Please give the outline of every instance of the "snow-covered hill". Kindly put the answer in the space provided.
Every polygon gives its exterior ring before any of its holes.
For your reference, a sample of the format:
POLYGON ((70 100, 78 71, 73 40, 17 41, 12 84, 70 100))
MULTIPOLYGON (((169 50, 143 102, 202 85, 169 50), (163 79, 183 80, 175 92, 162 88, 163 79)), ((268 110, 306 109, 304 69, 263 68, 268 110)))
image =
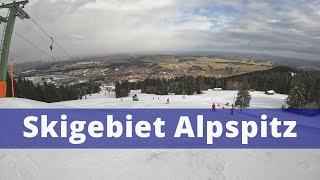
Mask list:
MULTIPOLYGON (((239 150, 221 149, 217 150, 207 149, 182 149, 178 150, 166 149, 151 149, 136 150, 132 149, 102 150, 87 149, 77 150, 73 149, 69 150, 47 150, 31 149, 11 150, 0 150, 0 179, 40 179, 50 179, 54 180, 61 179, 154 179, 218 179, 267 179, 300 179, 317 180, 320 176, 320 150, 239 150)), ((72 107, 89 108, 106 108, 110 107, 115 108, 133 107, 150 108, 174 108, 178 107, 187 108, 210 108, 213 101, 219 104, 220 108, 225 105, 227 102, 232 103, 235 95, 235 91, 214 91, 210 90, 201 95, 185 96, 186 97, 170 95, 166 96, 161 96, 142 94, 137 91, 133 91, 130 95, 137 94, 140 100, 139 102, 133 102, 131 97, 121 99, 109 98, 113 94, 105 95, 105 93, 91 95, 85 100, 80 100, 52 103, 51 104, 16 98, 15 99, 9 98, 0 100, 0 108, 68 108, 72 107), (166 104, 166 98, 170 98, 170 104, 166 104)), ((263 92, 252 92, 251 107, 264 108, 280 108, 287 96, 278 94, 272 96, 265 95, 263 92)))
MULTIPOLYGON (((169 95, 161 96, 149 94, 143 94, 139 91, 132 91, 129 97, 123 98, 114 98, 114 93, 107 94, 103 92, 99 94, 88 95, 86 99, 70 101, 61 102, 57 103, 50 103, 50 104, 23 99, 15 98, 0 99, 0 108, 55 108, 59 107, 62 108, 66 107, 83 108, 149 108, 211 108, 212 103, 215 102, 220 108, 223 107, 228 108, 227 103, 230 105, 233 103, 236 96, 237 91, 219 91, 207 90, 203 94, 187 96, 179 95, 169 95), (131 96, 137 94, 139 98, 139 102, 133 102, 131 96), (170 99, 170 104, 165 104, 168 98, 170 99)), ((267 95, 262 92, 256 91, 250 93, 252 97, 250 107, 255 108, 280 108, 285 102, 287 95, 278 94, 272 95, 267 95)))

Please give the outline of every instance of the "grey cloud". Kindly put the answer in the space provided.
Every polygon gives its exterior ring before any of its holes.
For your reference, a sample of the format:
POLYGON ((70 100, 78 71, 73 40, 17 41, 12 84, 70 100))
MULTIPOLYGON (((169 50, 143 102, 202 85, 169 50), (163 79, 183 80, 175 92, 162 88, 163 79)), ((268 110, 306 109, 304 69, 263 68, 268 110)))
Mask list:
MULTIPOLYGON (((222 50, 277 54, 285 56, 297 56, 307 59, 318 60, 320 53, 320 9, 317 1, 301 0, 236 1, 214 0, 165 0, 161 1, 145 0, 130 1, 116 0, 38 0, 31 3, 25 8, 44 27, 54 36, 57 41, 74 56, 103 55, 114 53, 144 51, 160 52, 171 51, 195 51, 199 50, 212 51, 222 50), (201 8, 212 8, 212 13, 205 11, 201 11, 201 8), (197 12, 205 12, 208 14, 197 14, 197 12)), ((33 41, 47 51, 50 40, 45 36, 28 19, 22 22, 18 19, 15 30, 33 41)), ((14 37, 11 50, 29 60, 42 59, 46 57, 30 47, 18 37, 14 37)), ((63 53, 55 49, 56 56, 63 57, 63 53)))

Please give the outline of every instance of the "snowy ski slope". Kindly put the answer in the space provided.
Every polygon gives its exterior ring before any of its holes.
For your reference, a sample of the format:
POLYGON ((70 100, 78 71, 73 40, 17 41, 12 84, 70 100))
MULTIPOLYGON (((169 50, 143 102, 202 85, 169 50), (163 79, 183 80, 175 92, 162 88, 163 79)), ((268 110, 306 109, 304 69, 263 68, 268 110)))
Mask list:
MULTIPOLYGON (((139 150, 134 149, 104 150, 85 149, 57 150, 22 149, 20 150, 0 150, 0 179, 37 179, 41 180, 46 179, 52 180, 63 179, 144 179, 162 180, 163 179, 210 179, 215 180, 224 179, 238 179, 249 180, 264 179, 268 180, 273 179, 299 179, 318 180, 320 176, 320 150, 249 150, 237 150, 223 149, 215 150, 195 149, 191 150, 185 149, 174 150, 160 149, 139 150)), ((170 95, 166 96, 161 96, 142 94, 137 91, 133 91, 131 95, 138 94, 140 102, 132 102, 131 97, 120 99, 112 98, 114 94, 105 95, 105 93, 95 94, 84 100, 69 101, 49 104, 25 99, 13 99, 9 98, 0 100, 0 108, 111 108, 180 108, 210 108, 213 101, 227 108, 226 103, 232 104, 235 95, 235 91, 214 91, 210 90, 200 95, 184 96, 186 97, 170 95), (170 104, 165 103, 168 97, 170 100, 170 104)), ((265 95, 263 92, 251 92, 252 98, 251 103, 251 107, 260 108, 280 108, 287 96, 278 94, 272 96, 265 95)))
MULTIPOLYGON (((142 94, 139 90, 131 92, 129 97, 123 98, 114 98, 114 93, 110 93, 110 94, 102 92, 98 94, 88 95, 86 99, 53 103, 45 103, 24 99, 14 98, 0 99, 0 108, 55 108, 59 107, 72 108, 120 108, 211 108, 212 103, 214 102, 220 106, 220 109, 223 106, 228 109, 227 102, 230 106, 233 103, 236 96, 237 91, 217 91, 209 90, 204 92, 203 94, 187 96, 179 95, 169 95, 161 96, 149 94, 142 94), (137 94, 139 98, 139 102, 133 102, 131 96, 137 94), (168 97, 170 100, 170 104, 165 104, 168 97)), ((250 93, 252 97, 250 106, 253 108, 280 108, 285 102, 287 95, 278 94, 272 95, 267 95, 262 92, 256 91, 250 93)))

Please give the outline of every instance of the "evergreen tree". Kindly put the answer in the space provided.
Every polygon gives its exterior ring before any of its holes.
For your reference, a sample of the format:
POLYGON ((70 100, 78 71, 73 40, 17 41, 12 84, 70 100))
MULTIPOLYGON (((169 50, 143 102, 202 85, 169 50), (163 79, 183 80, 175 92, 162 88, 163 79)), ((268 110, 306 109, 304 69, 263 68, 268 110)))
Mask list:
POLYGON ((7 97, 12 97, 12 92, 11 83, 11 79, 8 73, 7 76, 7 80, 6 78, 7 86, 7 97))
POLYGON ((319 78, 315 81, 318 82, 314 84, 314 98, 316 102, 317 103, 319 108, 320 108, 320 78, 319 78))
POLYGON ((196 91, 196 85, 194 77, 190 76, 186 77, 184 77, 184 81, 185 93, 188 95, 193 95, 196 91))
POLYGON ((184 95, 185 93, 184 87, 184 83, 182 82, 177 82, 174 90, 175 95, 184 95))
POLYGON ((239 90, 237 96, 235 104, 235 106, 242 108, 249 107, 251 99, 251 95, 249 94, 248 90, 244 89, 240 89, 242 90, 239 90))
POLYGON ((121 86, 120 82, 116 82, 115 87, 116 98, 120 98, 120 92, 121 86))
MULTIPOLYGON (((79 93, 74 86, 64 86, 56 87, 55 85, 51 84, 44 83, 43 85, 37 84, 35 85, 32 81, 25 79, 21 77, 18 77, 18 80, 14 80, 15 96, 21 98, 25 98, 40 101, 51 103, 52 102, 57 102, 67 100, 73 100, 78 99, 78 95, 79 93)), ((7 96, 10 97, 12 94, 11 90, 11 86, 9 87, 8 85, 8 92, 7 96)), ((7 79, 7 83, 11 83, 10 79, 7 79)))
POLYGON ((116 98, 127 97, 129 96, 130 90, 130 83, 126 80, 121 82, 116 82, 115 87, 116 94, 116 98))
POLYGON ((291 89, 288 96, 287 100, 287 104, 288 104, 290 108, 302 108, 307 102, 306 97, 306 93, 304 85, 301 83, 299 84, 295 84, 291 89))

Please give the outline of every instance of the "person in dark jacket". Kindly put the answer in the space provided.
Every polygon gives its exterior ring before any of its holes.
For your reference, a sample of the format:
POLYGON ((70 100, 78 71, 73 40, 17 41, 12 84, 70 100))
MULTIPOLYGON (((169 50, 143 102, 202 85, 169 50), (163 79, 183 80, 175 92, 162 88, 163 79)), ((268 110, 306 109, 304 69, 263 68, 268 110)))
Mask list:
POLYGON ((212 107, 212 111, 216 111, 216 107, 214 102, 213 101, 212 107))

